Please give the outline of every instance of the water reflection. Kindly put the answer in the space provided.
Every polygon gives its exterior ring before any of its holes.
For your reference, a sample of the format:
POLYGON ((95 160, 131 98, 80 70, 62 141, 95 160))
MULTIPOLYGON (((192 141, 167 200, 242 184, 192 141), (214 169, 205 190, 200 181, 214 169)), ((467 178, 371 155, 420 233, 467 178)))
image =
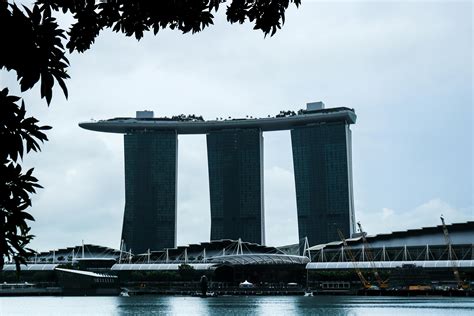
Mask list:
POLYGON ((167 296, 133 296, 131 297, 0 297, 0 315, 78 315, 227 315, 316 315, 343 316, 362 315, 366 316, 375 315, 447 315, 461 315, 474 314, 474 300, 470 298, 428 298, 424 297, 414 298, 379 297, 342 297, 321 296, 311 297, 292 296, 256 297, 233 296, 210 298, 167 296))
POLYGON ((129 300, 129 304, 125 304, 120 309, 120 313, 129 315, 134 314, 187 315, 313 315, 343 316, 365 315, 417 315, 421 314, 440 315, 451 315, 468 312, 474 312, 474 300, 458 298, 398 298, 376 297, 344 297, 340 296, 308 297, 295 296, 261 297, 251 296, 247 297, 239 296, 226 296, 214 298, 184 297, 172 297, 147 296, 145 297, 119 298, 123 301, 129 300))
POLYGON ((276 302, 274 297, 268 297, 263 301, 258 301, 258 314, 263 315, 317 315, 340 316, 348 316, 357 315, 357 313, 350 308, 341 303, 337 297, 306 297, 297 296, 293 297, 279 297, 276 302))
POLYGON ((207 298, 193 297, 168 297, 165 305, 170 306, 170 311, 172 315, 198 315, 196 316, 205 315, 209 315, 210 313, 207 302, 207 298))

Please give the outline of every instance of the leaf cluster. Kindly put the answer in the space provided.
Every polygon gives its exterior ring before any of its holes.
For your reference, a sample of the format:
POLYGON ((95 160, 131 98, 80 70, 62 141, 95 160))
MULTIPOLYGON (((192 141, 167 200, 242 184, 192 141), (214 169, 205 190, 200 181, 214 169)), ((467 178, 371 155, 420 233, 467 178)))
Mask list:
POLYGON ((31 206, 30 194, 35 193, 37 188, 41 188, 36 178, 32 176, 33 168, 24 172, 19 163, 25 152, 36 151, 40 150, 39 142, 44 142, 48 137, 42 132, 51 128, 47 126, 37 126, 38 120, 32 117, 26 117, 26 113, 24 103, 19 104, 19 97, 9 95, 6 88, 0 91, 0 145, 0 186, 0 270, 4 265, 4 255, 9 259, 13 258, 18 266, 32 250, 25 247, 33 237, 30 233, 30 228, 26 221, 34 221, 33 216, 24 210, 31 206))
POLYGON ((178 272, 182 280, 192 280, 196 278, 197 277, 197 273, 193 267, 191 265, 187 264, 182 264, 178 266, 178 272))
POLYGON ((24 5, 22 10, 15 4, 9 4, 5 2, 0 2, 0 41, 2 45, 0 52, 0 69, 12 70, 16 71, 19 84, 22 92, 32 88, 37 82, 41 81, 41 97, 46 99, 49 105, 52 98, 52 89, 54 85, 54 79, 58 83, 67 97, 67 88, 64 80, 68 78, 67 69, 69 62, 65 55, 65 50, 61 40, 66 39, 65 32, 59 28, 55 18, 51 16, 51 10, 46 8, 42 10, 35 4, 31 10, 24 5))
POLYGON ((229 23, 243 23, 247 21, 254 23, 254 29, 262 31, 265 35, 274 35, 281 27, 285 20, 285 12, 291 2, 299 6, 302 0, 234 0, 230 1, 220 0, 162 0, 158 1, 140 0, 131 1, 127 0, 38 0, 37 3, 45 10, 53 10, 71 13, 76 21, 71 27, 68 33, 69 39, 67 46, 70 52, 76 51, 83 52, 88 49, 94 43, 95 39, 104 28, 110 28, 116 32, 120 32, 128 36, 134 36, 138 40, 142 38, 145 32, 152 31, 155 35, 162 29, 178 30, 184 33, 196 33, 213 24, 214 14, 222 4, 228 2, 226 13, 229 23))
POLYGON ((255 22, 254 29, 257 30, 261 30, 266 35, 270 34, 272 37, 276 32, 278 28, 280 30, 285 21, 285 12, 290 3, 294 3, 297 7, 301 4, 301 0, 265 0, 261 1, 251 0, 234 0, 227 8, 227 20, 232 23, 238 22, 242 24, 248 19, 251 22, 255 22))
POLYGON ((67 71, 69 65, 63 41, 67 41, 66 48, 70 51, 84 52, 89 49, 103 29, 108 28, 140 40, 148 30, 156 34, 162 29, 178 30, 184 33, 196 33, 213 24, 214 15, 223 3, 228 3, 226 13, 229 23, 243 23, 247 21, 254 23, 254 29, 260 30, 266 35, 272 36, 281 28, 285 21, 285 11, 292 2, 298 7, 302 0, 163 0, 157 1, 137 0, 39 0, 30 8, 24 6, 20 8, 17 4, 0 1, 0 42, 3 48, 0 52, 0 69, 15 70, 22 92, 32 88, 37 82, 41 82, 41 98, 45 98, 50 105, 53 87, 56 81, 67 98, 68 92, 65 80, 69 78, 67 71), (52 14, 53 10, 71 14, 74 20, 67 32, 61 29, 52 14))

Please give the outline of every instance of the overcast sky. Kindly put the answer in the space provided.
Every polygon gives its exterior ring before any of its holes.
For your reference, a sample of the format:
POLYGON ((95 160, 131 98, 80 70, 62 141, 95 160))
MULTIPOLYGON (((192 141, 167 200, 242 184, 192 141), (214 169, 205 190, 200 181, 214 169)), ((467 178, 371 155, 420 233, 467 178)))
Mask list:
MULTIPOLYGON (((276 115, 280 110, 297 110, 304 107, 306 102, 323 101, 327 107, 347 106, 355 109, 358 119, 352 127, 354 187, 356 217, 370 234, 440 224, 439 215, 444 214, 448 223, 473 220, 473 109, 472 80, 473 8, 471 2, 419 2, 413 1, 393 2, 316 2, 304 1, 300 9, 290 8, 287 12, 286 24, 274 37, 266 39, 249 25, 229 25, 223 11, 218 13, 214 26, 199 34, 185 35, 170 31, 161 32, 155 37, 150 34, 140 41, 107 31, 102 33, 91 50, 83 54, 70 54, 69 101, 56 89, 50 108, 39 97, 38 89, 24 94, 28 112, 53 128, 41 153, 28 155, 24 164, 35 167, 35 174, 45 188, 33 197, 33 206, 30 210, 36 219, 32 226, 36 237, 31 245, 34 249, 43 250, 80 244, 81 241, 119 248, 124 205, 123 135, 96 133, 78 128, 77 122, 135 115, 135 110, 152 109, 156 116, 169 116, 182 113, 201 115, 205 118, 276 115)), ((264 133, 264 170, 266 239, 269 246, 297 243, 296 207, 290 134, 285 131, 264 133)), ((210 211, 205 135, 179 136, 178 207, 178 245, 208 241, 210 233, 210 211)), ((15 75, 2 71, 0 84, 19 94, 15 75)))

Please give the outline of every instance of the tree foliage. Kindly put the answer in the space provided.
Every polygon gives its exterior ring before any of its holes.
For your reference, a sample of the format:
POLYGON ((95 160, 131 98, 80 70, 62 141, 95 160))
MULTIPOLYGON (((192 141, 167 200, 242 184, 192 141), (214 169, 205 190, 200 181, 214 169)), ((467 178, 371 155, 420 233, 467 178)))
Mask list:
POLYGON ((14 259, 18 268, 30 250, 26 246, 33 237, 30 233, 30 228, 26 221, 35 219, 25 211, 31 204, 30 194, 35 193, 35 189, 41 187, 37 182, 36 178, 32 176, 33 168, 23 173, 19 160, 23 158, 24 152, 36 151, 40 150, 39 142, 47 141, 47 137, 42 131, 50 129, 50 126, 37 126, 38 120, 32 117, 25 117, 26 113, 23 101, 19 106, 20 98, 8 95, 8 89, 4 88, 0 93, 0 141, 1 145, 0 150, 0 233, 0 248, 2 252, 0 258, 0 267, 4 262, 4 256, 14 259))
POLYGON ((178 266, 178 272, 182 280, 189 281, 190 281, 196 278, 197 276, 195 269, 190 265, 184 263, 178 266))
POLYGON ((224 3, 229 2, 226 13, 229 23, 243 23, 247 21, 254 23, 254 29, 263 31, 265 35, 274 35, 285 21, 285 12, 291 2, 299 6, 301 0, 235 0, 231 1, 217 0, 162 0, 158 1, 140 0, 131 1, 127 0, 108 0, 104 1, 84 0, 39 0, 37 3, 46 8, 65 13, 70 12, 76 21, 68 33, 70 37, 67 47, 71 52, 75 50, 81 52, 88 50, 95 39, 104 28, 111 28, 116 32, 121 32, 128 36, 135 36, 137 40, 142 38, 145 32, 152 30, 155 35, 162 29, 178 30, 184 33, 196 33, 213 24, 214 14, 224 3))
MULTIPOLYGON (((89 49, 102 30, 109 29, 140 40, 146 32, 151 31, 156 35, 162 29, 176 30, 186 34, 199 32, 213 24, 214 14, 225 4, 227 21, 231 23, 253 22, 254 29, 262 31, 265 36, 273 36, 285 21, 285 12, 291 3, 299 7, 301 0, 163 0, 156 1, 146 0, 38 0, 29 7, 0 0, 0 69, 15 72, 20 89, 23 92, 40 84, 40 95, 50 105, 54 86, 56 82, 67 98, 68 92, 65 80, 69 78, 67 71, 69 64, 66 53, 77 52, 81 53, 89 49), (71 14, 73 21, 68 31, 61 29, 56 20, 54 14, 71 14)), ((30 250, 25 247, 33 237, 27 222, 35 219, 25 211, 31 204, 30 194, 35 193, 35 189, 40 187, 30 170, 23 172, 20 162, 25 151, 40 151, 39 142, 47 141, 47 137, 42 131, 51 128, 46 126, 39 126, 37 120, 32 117, 27 118, 24 103, 19 97, 8 95, 8 89, 2 88, 0 95, 0 145, 0 268, 2 270, 5 258, 14 259, 18 269, 30 250)))
POLYGON ((68 78, 67 69, 69 63, 66 57, 62 40, 66 39, 65 31, 60 29, 55 18, 51 16, 51 10, 46 7, 42 9, 35 4, 31 10, 25 6, 23 12, 16 4, 10 5, 5 2, 0 2, 0 40, 3 48, 0 53, 0 69, 4 68, 8 71, 15 71, 22 92, 33 88, 36 83, 40 81, 41 98, 45 98, 49 105, 52 98, 52 90, 55 78, 67 97, 67 89, 64 80, 68 78))

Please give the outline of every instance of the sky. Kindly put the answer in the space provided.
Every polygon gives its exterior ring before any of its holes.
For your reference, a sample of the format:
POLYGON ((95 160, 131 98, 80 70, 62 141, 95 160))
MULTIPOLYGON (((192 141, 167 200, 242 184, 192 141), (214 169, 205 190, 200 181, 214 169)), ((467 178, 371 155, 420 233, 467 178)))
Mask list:
MULTIPOLYGON (((183 34, 173 31, 164 31, 155 36, 148 34, 140 42, 106 30, 98 37, 92 49, 83 54, 74 53, 68 56, 71 63, 68 101, 57 88, 50 108, 40 97, 39 88, 23 94, 29 115, 37 117, 41 123, 53 126, 40 153, 28 154, 24 161, 25 167, 33 167, 43 187, 34 197, 30 212, 36 219, 31 230, 36 237, 31 244, 32 249, 45 250, 87 243, 119 248, 124 206, 123 135, 91 132, 78 127, 78 122, 135 115, 136 110, 153 110, 156 116, 170 116, 182 113, 201 115, 206 119, 221 117, 264 117, 277 114, 281 110, 299 110, 308 102, 323 101, 327 107, 345 106, 356 109, 357 123, 351 126, 353 139, 353 174, 356 218, 370 235, 440 224, 439 216, 443 213, 448 223, 474 220, 473 191, 474 165, 473 158, 473 6, 472 2, 442 1, 369 1, 303 1, 302 7, 288 9, 284 27, 272 37, 265 38, 249 24, 231 25, 225 21, 224 11, 216 13, 215 25, 198 34, 183 34)), ((289 131, 264 133, 264 187, 266 244, 274 246, 296 243, 298 239, 296 206, 290 135, 289 131)), ((205 135, 181 135, 179 139, 178 162, 178 200, 177 245, 208 241, 210 234, 210 205, 205 135)), ((7 86, 12 94, 20 94, 15 73, 0 72, 0 86, 7 86)), ((61 23, 68 23, 68 17, 61 17, 61 23)))

